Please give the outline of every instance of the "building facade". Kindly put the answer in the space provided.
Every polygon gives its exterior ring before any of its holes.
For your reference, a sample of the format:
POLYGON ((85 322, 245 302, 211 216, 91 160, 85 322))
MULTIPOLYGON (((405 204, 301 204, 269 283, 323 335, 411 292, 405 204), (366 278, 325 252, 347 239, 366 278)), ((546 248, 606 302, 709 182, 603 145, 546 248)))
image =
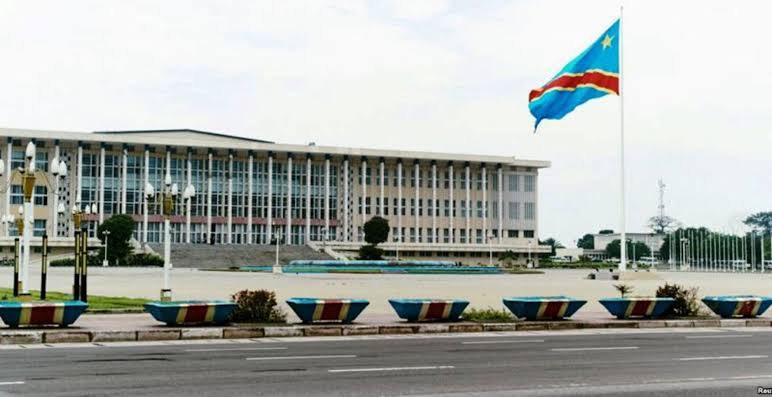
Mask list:
MULTIPOLYGON (((506 157, 279 144, 265 141, 193 130, 116 131, 87 133, 9 129, 0 129, 4 145, 0 153, 6 169, 1 201, 3 214, 13 213, 22 201, 20 174, 15 169, 23 163, 25 145, 33 140, 38 148, 36 162, 39 172, 48 173, 52 159, 63 160, 68 170, 65 178, 38 178, 35 190, 34 236, 46 233, 55 240, 73 237, 72 207, 96 209, 85 217, 90 235, 94 238, 97 225, 114 214, 130 214, 136 222, 134 237, 141 243, 162 242, 161 202, 144 199, 146 183, 161 191, 167 174, 181 191, 191 185, 196 193, 187 200, 178 194, 171 222, 173 243, 216 244, 268 244, 277 237, 282 244, 305 244, 309 242, 360 243, 363 239, 362 225, 376 214, 387 219, 392 229, 389 244, 432 250, 495 246, 495 251, 538 252, 538 170, 549 167, 549 162, 506 157), (57 211, 61 202, 66 211, 57 211)), ((16 235, 14 224, 4 224, 1 231, 6 238, 16 235)))
MULTIPOLYGON (((652 256, 659 257, 660 249, 664 243, 665 234, 649 233, 632 233, 628 232, 625 237, 632 242, 642 242, 650 249, 652 256)), ((612 233, 610 234, 594 234, 594 248, 596 251, 600 250, 605 251, 606 248, 612 241, 621 239, 621 233, 612 233)))

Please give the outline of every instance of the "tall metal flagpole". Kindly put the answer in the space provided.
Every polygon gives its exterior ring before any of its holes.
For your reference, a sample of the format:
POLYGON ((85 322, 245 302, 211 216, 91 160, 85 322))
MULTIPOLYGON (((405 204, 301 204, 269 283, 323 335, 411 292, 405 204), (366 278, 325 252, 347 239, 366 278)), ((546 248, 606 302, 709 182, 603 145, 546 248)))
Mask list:
POLYGON ((620 221, 621 237, 620 241, 621 255, 619 267, 619 271, 625 271, 627 262, 626 243, 625 200, 625 178, 624 121, 623 71, 623 46, 622 42, 623 34, 623 6, 620 6, 619 31, 619 36, 618 40, 619 46, 619 88, 620 110, 620 192, 621 196, 620 215, 620 221))

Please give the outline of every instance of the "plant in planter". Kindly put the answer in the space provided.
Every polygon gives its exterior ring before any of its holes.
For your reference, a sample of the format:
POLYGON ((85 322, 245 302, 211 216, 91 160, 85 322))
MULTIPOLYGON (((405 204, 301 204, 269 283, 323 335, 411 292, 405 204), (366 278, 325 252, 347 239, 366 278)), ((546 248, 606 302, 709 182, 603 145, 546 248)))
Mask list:
POLYGON ((666 284, 658 288, 656 292, 656 297, 666 297, 674 299, 674 304, 663 314, 681 317, 700 316, 700 304, 697 296, 699 288, 695 287, 689 288, 676 284, 666 284))
POLYGON ((627 284, 615 284, 614 287, 620 294, 622 298, 624 298, 633 291, 633 287, 627 284))

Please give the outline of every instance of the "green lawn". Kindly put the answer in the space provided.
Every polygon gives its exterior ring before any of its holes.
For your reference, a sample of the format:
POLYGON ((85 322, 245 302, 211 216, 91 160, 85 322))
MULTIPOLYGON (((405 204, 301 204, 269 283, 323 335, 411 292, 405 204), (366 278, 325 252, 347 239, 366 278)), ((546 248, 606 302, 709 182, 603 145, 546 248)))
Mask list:
MULTIPOLYGON (((115 297, 88 295, 89 310, 114 309, 142 309, 144 303, 149 301, 145 299, 120 297, 115 297)), ((72 295, 58 292, 53 292, 49 291, 47 294, 47 301, 64 301, 72 299, 72 295)), ((0 301, 13 300, 12 289, 6 288, 0 288, 0 301)), ((39 291, 30 291, 34 300, 39 300, 39 291)))

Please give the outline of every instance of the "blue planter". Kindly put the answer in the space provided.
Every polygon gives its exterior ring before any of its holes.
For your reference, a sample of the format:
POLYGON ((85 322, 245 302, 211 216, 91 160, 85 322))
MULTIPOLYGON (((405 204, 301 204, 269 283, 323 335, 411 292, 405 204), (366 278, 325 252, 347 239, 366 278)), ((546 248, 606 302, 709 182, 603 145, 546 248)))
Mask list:
POLYGON ((309 323, 325 321, 339 321, 345 323, 352 323, 364 309, 369 305, 369 301, 362 299, 329 299, 307 298, 291 298, 285 301, 304 323, 309 323))
POLYGON ((635 317, 652 318, 656 318, 662 316, 674 303, 674 298, 608 298, 599 300, 599 301, 607 310, 611 314, 619 319, 623 319, 635 317))
POLYGON ((389 302, 396 312, 399 317, 408 321, 457 321, 466 307, 467 307, 470 301, 462 300, 414 299, 389 299, 389 302))
POLYGON ((87 308, 88 304, 81 301, 67 301, 63 302, 0 302, 0 318, 12 328, 16 328, 20 326, 37 326, 52 325, 67 326, 75 322, 79 317, 87 308))
POLYGON ((724 296, 705 296, 702 300, 712 311, 723 318, 740 317, 755 317, 764 313, 772 304, 772 297, 766 297, 751 295, 728 295, 724 296))
POLYGON ((222 324, 226 322, 232 312, 236 307, 236 303, 231 301, 216 300, 214 301, 177 301, 167 302, 157 301, 146 303, 144 306, 145 310, 151 314, 153 318, 168 325, 185 324, 197 325, 198 324, 222 324))
POLYGON ((565 296, 525 296, 523 297, 512 297, 503 299, 503 303, 516 317, 528 320, 550 320, 561 319, 570 317, 586 303, 586 300, 580 300, 565 296))

